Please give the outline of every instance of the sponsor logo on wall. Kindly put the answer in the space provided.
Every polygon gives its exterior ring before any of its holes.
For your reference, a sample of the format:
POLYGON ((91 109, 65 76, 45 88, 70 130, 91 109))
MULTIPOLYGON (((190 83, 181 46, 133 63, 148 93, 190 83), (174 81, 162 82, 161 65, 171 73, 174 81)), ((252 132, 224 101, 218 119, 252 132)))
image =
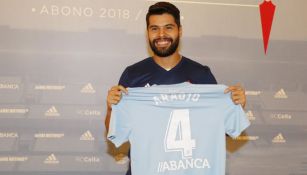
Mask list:
POLYGON ((45 138, 55 138, 53 139, 63 138, 64 137, 64 133, 37 133, 33 136, 38 139, 45 138))
POLYGON ((24 156, 0 156, 0 162, 24 162, 28 160, 28 157, 24 156))
POLYGON ((90 163, 88 164, 94 163, 98 163, 100 162, 100 158, 96 156, 77 156, 76 158, 75 156, 75 161, 83 163, 90 163))
POLYGON ((34 89, 37 90, 62 90, 66 88, 64 85, 35 85, 34 89))
POLYGON ((54 106, 50 107, 45 113, 45 116, 52 116, 57 117, 55 116, 60 116, 60 114, 56 108, 54 107, 56 106, 54 106))
POLYGON ((91 83, 89 83, 83 87, 80 91, 81 93, 92 94, 96 93, 96 91, 93 87, 91 83))
POLYGON ((275 114, 271 114, 270 116, 272 119, 279 120, 291 120, 292 118, 293 117, 289 114, 283 113, 273 113, 275 114))
POLYGON ((24 108, 0 108, 0 115, 1 113, 4 114, 24 114, 30 111, 28 110, 30 109, 24 108))
POLYGON ((279 99, 287 99, 288 97, 285 91, 283 90, 285 89, 280 89, 279 91, 275 93, 274 98, 279 99))
POLYGON ((44 161, 45 164, 59 164, 59 160, 57 158, 54 154, 52 154, 48 156, 44 161))
POLYGON ((19 133, 13 132, 0 132, 0 138, 18 138, 19 137, 18 134, 19 133))
POLYGON ((246 113, 247 116, 250 121, 254 121, 256 118, 254 116, 253 112, 250 110, 247 112, 246 113))
POLYGON ((281 134, 283 133, 280 133, 272 139, 272 142, 275 143, 285 143, 286 141, 283 135, 281 134))
POLYGON ((15 83, 0 83, 0 90, 3 89, 14 90, 19 89, 19 85, 15 83))
POLYGON ((86 109, 84 110, 79 110, 78 109, 77 114, 87 116, 101 116, 101 111, 95 110, 86 109))
POLYGON ((233 140, 244 141, 255 141, 259 139, 259 136, 239 136, 237 137, 233 140))
POLYGON ((91 141, 95 140, 95 139, 92 134, 88 129, 86 132, 81 135, 80 140, 85 141, 91 141))
POLYGON ((245 94, 248 96, 258 96, 263 92, 259 91, 245 91, 245 94))

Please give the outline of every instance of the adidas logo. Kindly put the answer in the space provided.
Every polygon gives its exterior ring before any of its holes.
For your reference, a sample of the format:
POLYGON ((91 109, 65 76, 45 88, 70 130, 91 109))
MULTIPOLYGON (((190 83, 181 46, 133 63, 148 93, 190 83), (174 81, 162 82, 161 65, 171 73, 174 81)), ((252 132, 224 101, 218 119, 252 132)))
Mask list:
POLYGON ((83 93, 90 93, 91 94, 96 93, 96 92, 91 83, 89 83, 83 87, 80 92, 83 93))
POLYGON ((48 109, 45 113, 45 116, 60 116, 60 115, 56 108, 54 107, 56 106, 52 106, 52 107, 48 109))
POLYGON ((54 154, 52 154, 50 155, 45 159, 44 163, 47 164, 58 164, 59 163, 59 159, 58 161, 54 154))
POLYGON ((158 84, 154 84, 150 85, 148 82, 144 87, 148 87, 155 86, 158 84))
POLYGON ((274 98, 283 99, 287 99, 288 97, 285 92, 284 89, 280 89, 274 96, 274 98))
POLYGON ((285 143, 286 141, 281 133, 278 134, 278 135, 273 138, 272 142, 275 143, 285 143))
POLYGON ((96 139, 92 136, 92 135, 90 131, 89 130, 87 131, 83 134, 81 135, 80 140, 87 141, 92 141, 96 139))
POLYGON ((246 114, 248 118, 250 121, 254 121, 256 118, 255 119, 254 115, 250 109, 246 114))

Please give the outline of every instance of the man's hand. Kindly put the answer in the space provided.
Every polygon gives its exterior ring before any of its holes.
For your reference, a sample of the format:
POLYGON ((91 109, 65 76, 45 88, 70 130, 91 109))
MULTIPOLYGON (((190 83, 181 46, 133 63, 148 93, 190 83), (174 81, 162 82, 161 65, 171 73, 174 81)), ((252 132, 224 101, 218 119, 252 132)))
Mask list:
POLYGON ((112 108, 111 107, 112 104, 116 104, 120 101, 122 96, 122 92, 124 92, 126 94, 128 93, 127 89, 120 85, 116 85, 118 86, 114 86, 108 91, 107 102, 108 108, 112 108))
POLYGON ((107 100, 107 111, 105 119, 105 126, 108 133, 109 126, 111 115, 112 108, 111 107, 112 104, 116 104, 120 101, 122 96, 122 92, 124 92, 126 94, 128 93, 127 89, 120 85, 116 85, 118 86, 114 86, 108 91, 107 100))
POLYGON ((239 84, 235 84, 237 85, 229 86, 224 92, 224 93, 228 93, 231 92, 231 97, 233 101, 236 104, 240 104, 244 109, 246 102, 246 97, 244 88, 239 84))

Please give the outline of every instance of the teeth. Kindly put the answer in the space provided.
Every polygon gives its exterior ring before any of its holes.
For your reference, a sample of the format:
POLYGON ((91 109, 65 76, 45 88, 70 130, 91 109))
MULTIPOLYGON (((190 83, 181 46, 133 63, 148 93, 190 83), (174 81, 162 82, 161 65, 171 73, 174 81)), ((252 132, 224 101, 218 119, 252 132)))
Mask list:
POLYGON ((167 45, 171 42, 168 40, 158 40, 156 43, 156 44, 161 45, 167 45))
POLYGON ((169 42, 167 41, 159 41, 158 44, 167 44, 169 42))

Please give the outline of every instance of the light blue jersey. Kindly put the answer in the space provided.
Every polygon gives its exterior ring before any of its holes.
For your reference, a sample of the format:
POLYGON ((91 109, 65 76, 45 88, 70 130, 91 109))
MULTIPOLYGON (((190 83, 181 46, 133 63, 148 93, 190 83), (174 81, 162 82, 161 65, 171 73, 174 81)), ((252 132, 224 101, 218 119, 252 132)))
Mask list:
POLYGON ((237 137, 250 124, 245 114, 240 105, 236 105, 231 101, 230 93, 224 95, 225 85, 198 85, 187 83, 181 83, 183 84, 154 86, 146 88, 128 88, 128 95, 123 95, 122 99, 117 105, 113 105, 109 130, 108 137, 117 147, 129 140, 131 146, 131 163, 133 175, 225 175, 225 169, 226 153, 225 132, 232 137, 237 137))

